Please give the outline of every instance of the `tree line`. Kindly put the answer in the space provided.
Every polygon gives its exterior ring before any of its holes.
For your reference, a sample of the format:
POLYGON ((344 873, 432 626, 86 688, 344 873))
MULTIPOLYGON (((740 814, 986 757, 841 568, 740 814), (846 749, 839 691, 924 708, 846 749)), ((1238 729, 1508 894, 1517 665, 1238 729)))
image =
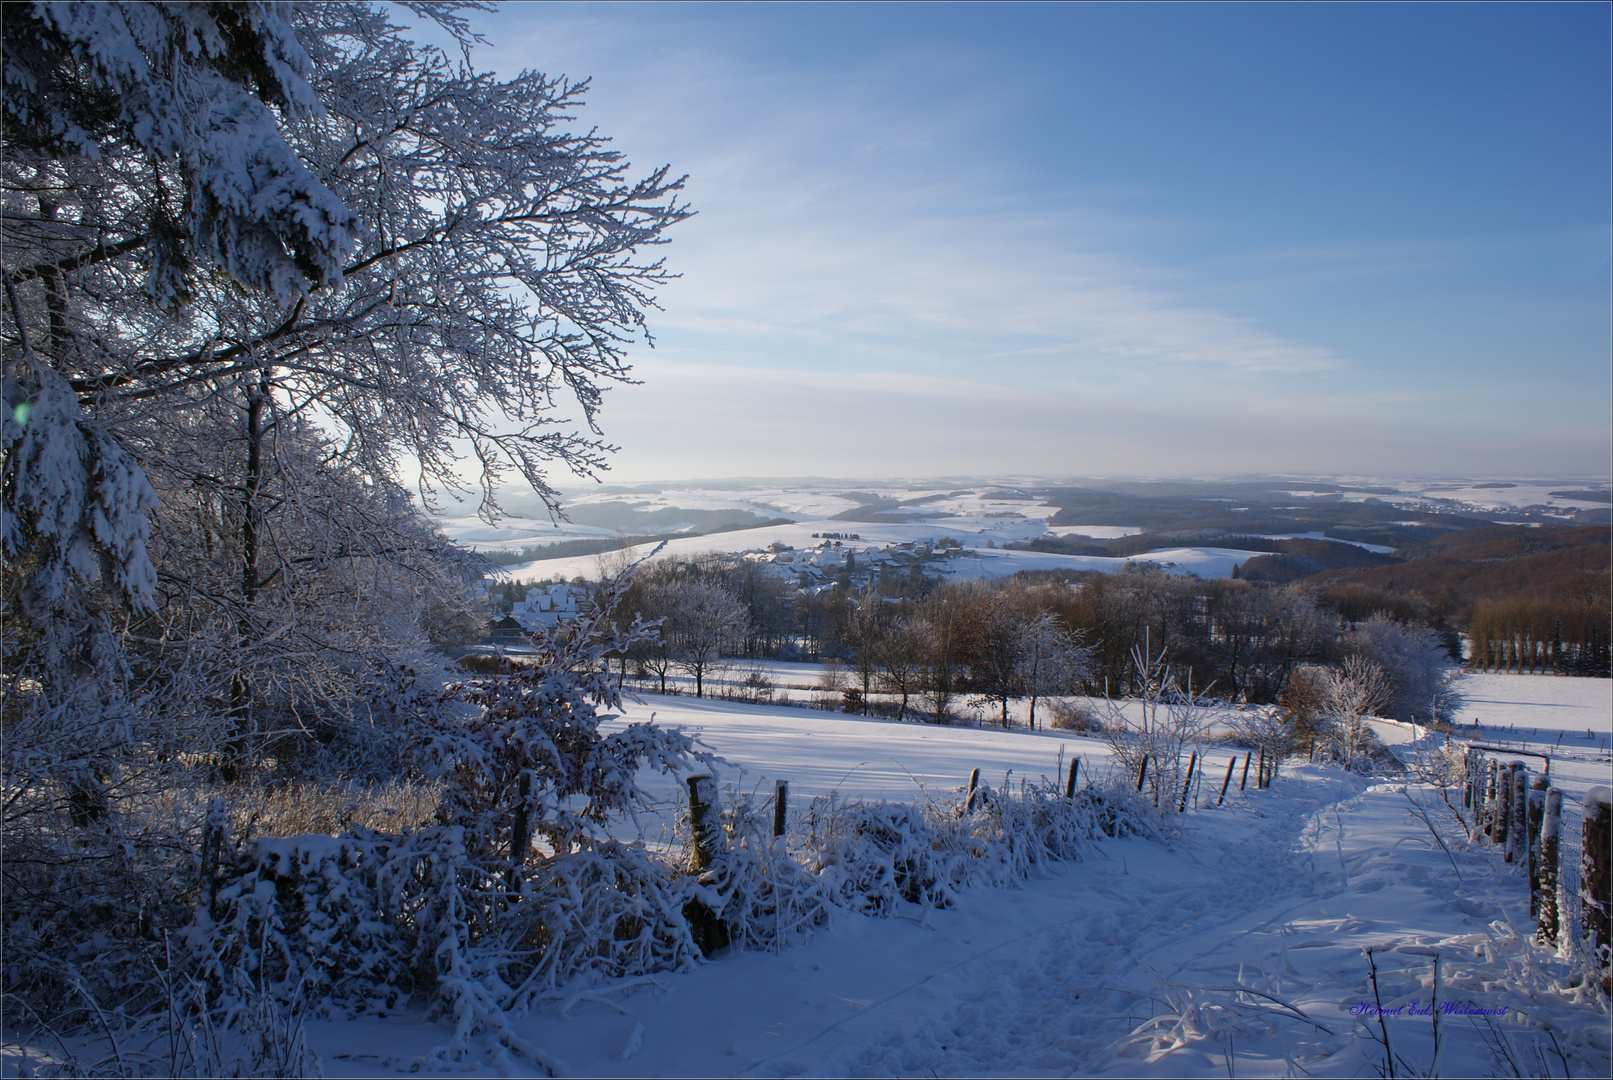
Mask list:
POLYGON ((1324 597, 1300 587, 1171 576, 1152 564, 1132 564, 1124 573, 1066 580, 1032 574, 985 583, 899 577, 865 589, 801 589, 736 556, 712 554, 690 559, 663 559, 642 567, 624 600, 624 613, 661 623, 660 639, 614 658, 624 676, 630 667, 665 691, 670 672, 684 672, 703 694, 705 679, 720 657, 838 660, 853 675, 852 702, 864 710, 878 693, 902 716, 922 712, 939 721, 961 697, 990 708, 1006 725, 1009 699, 1030 699, 1032 714, 1039 699, 1056 695, 1133 696, 1150 682, 1137 657, 1165 654, 1184 692, 1247 703, 1277 703, 1299 668, 1340 664, 1353 655, 1375 664, 1397 689, 1386 700, 1387 716, 1449 720, 1455 707, 1443 680, 1456 655, 1451 634, 1383 612, 1353 621, 1327 605, 1324 597))

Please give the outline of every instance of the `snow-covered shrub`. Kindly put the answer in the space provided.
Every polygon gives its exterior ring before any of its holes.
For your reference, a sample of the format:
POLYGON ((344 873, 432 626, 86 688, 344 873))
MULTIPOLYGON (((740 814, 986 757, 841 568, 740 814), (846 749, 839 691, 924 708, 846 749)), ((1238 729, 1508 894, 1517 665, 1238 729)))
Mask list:
POLYGON ((1048 725, 1054 729, 1081 732, 1100 733, 1105 730, 1103 721, 1087 702, 1071 699, 1054 699, 1048 708, 1052 715, 1048 725))
POLYGON ((851 802, 843 803, 832 797, 814 800, 811 810, 814 837, 809 866, 824 879, 826 891, 848 910, 875 915, 888 915, 899 901, 934 907, 948 907, 963 889, 978 883, 1007 887, 1060 861, 1078 861, 1090 853, 1097 836, 1154 830, 1152 824, 1133 823, 1135 807, 1116 808, 1106 791, 1089 786, 1067 800, 1054 784, 1022 784, 1018 792, 981 785, 971 795, 961 788, 949 799, 927 800, 921 805, 851 802))
POLYGON ((830 901, 822 880, 793 858, 782 839, 772 837, 770 815, 749 794, 732 795, 721 811, 722 850, 713 853, 710 864, 687 881, 686 889, 691 901, 698 903, 708 917, 720 921, 722 935, 737 949, 775 950, 804 941, 827 923, 830 901))
POLYGON ((1263 751, 1266 760, 1275 766, 1292 753, 1304 748, 1305 731, 1293 713, 1280 708, 1259 708, 1239 712, 1231 718, 1227 740, 1235 746, 1263 751))
POLYGON ((498 965, 500 981, 512 987, 506 1008, 524 1008, 534 994, 549 992, 578 979, 585 982, 688 968, 701 957, 684 915, 687 888, 667 864, 640 846, 610 842, 543 862, 527 880, 525 895, 501 918, 498 947, 503 955, 498 965))
POLYGON ((509 672, 450 686, 432 707, 419 711, 414 752, 423 767, 440 775, 444 786, 443 817, 464 828, 467 847, 478 861, 507 861, 513 890, 538 840, 550 856, 563 856, 610 840, 606 826, 648 804, 635 776, 644 767, 670 774, 695 762, 710 760, 687 735, 638 722, 606 735, 599 726, 610 715, 600 710, 620 707, 620 692, 604 661, 605 654, 623 652, 652 633, 639 622, 621 632, 610 619, 630 583, 630 574, 606 584, 592 611, 569 624, 564 636, 540 632, 531 637, 537 657, 509 672))
POLYGON ((816 841, 809 865, 839 906, 863 915, 890 915, 902 901, 929 907, 949 907, 970 879, 966 828, 954 822, 935 829, 922 808, 904 804, 841 802, 832 796, 813 800, 810 810, 816 841))

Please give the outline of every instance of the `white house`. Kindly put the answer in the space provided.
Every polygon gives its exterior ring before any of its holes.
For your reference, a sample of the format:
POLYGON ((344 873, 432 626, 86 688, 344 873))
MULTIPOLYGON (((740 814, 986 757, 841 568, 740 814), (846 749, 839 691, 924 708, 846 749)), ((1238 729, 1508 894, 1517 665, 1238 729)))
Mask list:
POLYGON ((510 616, 527 629, 552 628, 560 621, 577 617, 580 612, 579 606, 583 598, 580 591, 563 582, 529 589, 525 600, 516 602, 510 616))

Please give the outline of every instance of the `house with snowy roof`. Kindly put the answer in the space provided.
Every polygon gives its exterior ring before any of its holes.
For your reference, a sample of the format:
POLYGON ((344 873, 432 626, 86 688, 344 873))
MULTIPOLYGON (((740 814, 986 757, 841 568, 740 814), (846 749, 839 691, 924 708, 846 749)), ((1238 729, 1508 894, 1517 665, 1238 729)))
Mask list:
POLYGON ((577 617, 580 613, 580 605, 583 599, 582 591, 564 583, 558 583, 529 589, 525 600, 516 602, 512 609, 510 617, 527 630, 551 629, 559 622, 577 617))

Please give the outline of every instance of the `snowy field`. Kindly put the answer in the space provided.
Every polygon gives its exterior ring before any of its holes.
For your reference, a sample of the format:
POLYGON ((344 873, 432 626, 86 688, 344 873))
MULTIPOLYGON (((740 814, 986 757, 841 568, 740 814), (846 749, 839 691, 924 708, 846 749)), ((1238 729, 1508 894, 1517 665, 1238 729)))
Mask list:
MULTIPOLYGON (((949 521, 898 524, 827 522, 822 520, 675 539, 666 542, 662 556, 686 558, 710 552, 733 552, 764 548, 776 542, 802 549, 816 543, 811 534, 824 530, 857 532, 861 540, 847 543, 854 549, 945 538, 955 539, 966 546, 965 554, 942 564, 954 578, 965 580, 1010 576, 1024 570, 1054 570, 1120 572, 1128 562, 1156 563, 1172 574, 1216 578, 1230 577, 1232 569, 1260 553, 1248 551, 1208 547, 1187 547, 1159 550, 1125 558, 993 549, 985 547, 988 540, 997 543, 1023 538, 1010 528, 979 529, 949 521)), ((636 545, 602 558, 597 555, 541 560, 504 568, 516 580, 557 578, 596 580, 614 569, 624 554, 629 559, 643 558, 654 550, 654 545, 636 545)))
MULTIPOLYGON (((968 579, 1009 575, 1021 570, 1119 570, 1128 559, 1001 551, 1001 544, 1049 535, 1109 539, 1141 533, 1139 526, 1047 524, 1058 511, 1042 498, 1016 493, 1014 486, 1045 487, 1047 480, 913 482, 872 484, 829 480, 818 486, 769 483, 704 487, 699 482, 567 492, 564 505, 581 509, 597 503, 626 503, 644 511, 745 511, 763 518, 795 518, 795 524, 676 538, 668 543, 666 554, 684 558, 713 551, 736 552, 782 543, 801 549, 813 543, 813 532, 857 532, 862 547, 951 538, 971 549, 971 557, 953 565, 958 577, 968 579), (927 516, 903 523, 836 521, 833 516, 872 502, 874 498, 903 503, 897 510, 927 516), (855 498, 852 489, 872 487, 855 498)), ((1372 499, 1409 508, 1435 507, 1466 512, 1509 511, 1532 505, 1563 513, 1603 504, 1550 492, 1606 489, 1606 479, 1516 482, 1342 478, 1344 502, 1372 499)), ((513 514, 491 526, 461 506, 436 519, 448 536, 481 549, 514 549, 565 540, 608 538, 623 535, 615 529, 513 514)), ((1204 547, 1188 547, 1136 556, 1136 560, 1159 563, 1171 573, 1223 578, 1255 553, 1204 547)), ((602 561, 595 555, 511 565, 506 571, 518 579, 600 577, 602 561)), ((1303 487, 1291 493, 1299 499, 1316 495, 1303 487)), ((1367 550, 1386 552, 1386 546, 1356 543, 1367 550)), ((677 525, 647 530, 657 533, 680 531, 677 525)), ((1321 532, 1301 534, 1312 539, 1327 539, 1321 532)), ((644 555, 649 548, 632 548, 630 555, 644 555)))
MULTIPOLYGON (((691 972, 577 996, 515 1021, 516 1030, 560 1059, 569 1074, 593 1076, 1228 1076, 1373 1076, 1385 1067, 1379 1036, 1386 1028, 1399 1075, 1609 1075, 1609 1000, 1577 978, 1574 957, 1530 945, 1526 882, 1487 848, 1470 849, 1435 789, 1401 778, 1365 779, 1307 766, 1288 767, 1270 790, 1239 792, 1236 777, 1224 807, 1212 806, 1228 751, 1210 749, 1210 778, 1168 841, 1106 840, 1098 857, 1012 889, 974 889, 952 910, 908 909, 887 920, 842 915, 807 944, 775 954, 727 953, 691 972), (1362 1010, 1373 1001, 1365 948, 1377 967, 1385 1026, 1362 1010)), ((693 731, 731 764, 723 779, 748 791, 787 777, 794 801, 827 792, 905 800, 958 786, 977 765, 988 782, 1055 774, 1060 747, 1102 772, 1104 744, 1071 735, 880 722, 803 710, 648 696, 628 714, 693 731)), ((1533 730, 1553 741, 1553 775, 1576 802, 1589 784, 1609 782, 1605 740, 1613 726, 1608 680, 1493 675, 1462 678, 1484 742, 1533 730)), ((329 1076, 394 1075, 443 1039, 441 1026, 402 1019, 313 1021, 308 1032, 329 1076)), ((1439 738, 1399 746, 1408 758, 1439 738)))

